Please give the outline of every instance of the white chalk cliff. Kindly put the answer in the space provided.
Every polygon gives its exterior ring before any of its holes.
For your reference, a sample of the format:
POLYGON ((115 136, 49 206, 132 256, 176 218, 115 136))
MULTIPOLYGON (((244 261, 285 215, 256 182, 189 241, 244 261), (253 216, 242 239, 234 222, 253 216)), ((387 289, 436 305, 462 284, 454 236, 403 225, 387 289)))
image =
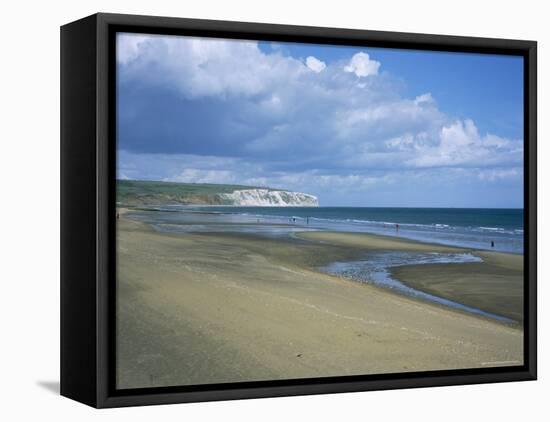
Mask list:
POLYGON ((225 203, 236 206, 294 206, 315 207, 319 206, 319 200, 313 195, 304 193, 278 190, 258 189, 246 189, 242 190, 236 190, 231 193, 216 194, 225 203))

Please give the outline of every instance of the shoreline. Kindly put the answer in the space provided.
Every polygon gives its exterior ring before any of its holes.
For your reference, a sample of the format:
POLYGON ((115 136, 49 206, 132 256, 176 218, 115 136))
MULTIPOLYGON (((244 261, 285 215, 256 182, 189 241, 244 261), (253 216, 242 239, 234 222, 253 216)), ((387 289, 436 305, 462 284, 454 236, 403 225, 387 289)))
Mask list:
MULTIPOLYGON (((398 239, 388 236, 358 233, 318 232, 303 232, 294 234, 295 237, 315 242, 326 242, 341 245, 361 247, 370 252, 392 250, 420 251, 442 253, 465 253, 480 257, 483 262, 407 264, 388 267, 388 272, 404 285, 427 295, 431 295, 479 310, 490 315, 483 315, 404 293, 398 293, 422 302, 434 304, 447 309, 451 308, 455 311, 495 321, 512 326, 520 326, 523 322, 523 255, 503 252, 494 252, 469 248, 462 248, 442 245, 408 239, 398 239), (493 292, 481 298, 479 288, 499 290, 499 297, 493 292), (460 278, 453 288, 449 288, 453 278, 460 278), (496 299, 502 302, 499 307, 490 302, 496 299)), ((372 281, 355 280, 351 277, 344 277, 362 284, 369 284, 382 289, 391 290, 372 281)))
MULTIPOLYGON (((309 207, 270 207, 205 205, 173 206, 156 205, 147 207, 135 207, 134 211, 161 215, 164 213, 181 215, 181 225, 190 225, 192 215, 200 225, 200 215, 207 219, 216 217, 220 219, 219 224, 236 224, 230 221, 238 221, 242 224, 249 225, 255 220, 262 221, 262 225, 267 226, 279 227, 286 222, 290 221, 292 226, 297 228, 302 227, 306 230, 336 231, 341 232, 362 233, 400 239, 407 239, 423 243, 461 248, 523 255, 523 250, 516 250, 513 245, 518 239, 504 239, 502 244, 497 238, 503 234, 511 231, 498 232, 503 228, 483 234, 485 240, 480 243, 481 229, 489 229, 482 226, 472 232, 465 231, 473 228, 459 226, 452 228, 451 232, 444 233, 450 226, 445 224, 411 223, 398 223, 379 220, 359 220, 348 218, 337 218, 301 212, 309 207), (268 207, 273 213, 254 213, 255 210, 263 210, 268 207), (279 213, 279 211, 291 209, 297 213, 279 213), (487 245, 496 240, 496 248, 487 245), (457 229, 459 234, 455 239, 452 234, 457 229), (475 236, 466 240, 460 236, 475 236), (500 247, 504 243, 507 247, 500 247)), ((341 207, 313 207, 312 211, 319 210, 342 209, 341 207)), ((366 209, 384 210, 384 208, 367 207, 366 209)))
MULTIPOLYGON (((327 274, 361 284, 365 284, 424 303, 435 305, 447 309, 513 326, 521 325, 523 321, 523 298, 518 300, 518 295, 522 296, 523 284, 519 282, 519 292, 515 291, 516 299, 513 305, 519 309, 502 311, 497 307, 491 306, 487 307, 487 301, 472 300, 454 292, 449 292, 420 281, 423 276, 435 268, 442 269, 443 276, 450 267, 455 274, 469 268, 472 263, 456 263, 404 264, 388 268, 389 274, 395 276, 402 285, 415 291, 420 294, 411 294, 390 289, 371 280, 363 280, 327 272, 320 268, 339 260, 332 258, 320 261, 309 269, 320 274, 327 274), (428 299, 427 296, 436 296, 428 299)), ((300 227, 286 223, 246 222, 246 226, 265 226, 281 228, 292 228, 297 230, 288 233, 288 241, 292 240, 330 244, 342 247, 350 247, 354 250, 342 258, 349 263, 360 260, 368 252, 393 250, 417 252, 452 253, 465 253, 481 257, 485 263, 486 259, 500 261, 501 265, 508 260, 514 261, 514 265, 508 266, 508 270, 521 271, 516 277, 523 276, 523 255, 510 252, 500 252, 435 243, 389 235, 360 232, 316 230, 300 231, 300 227), (357 251, 363 249, 362 253, 357 251)), ((212 230, 205 232, 177 232, 158 230, 149 223, 143 223, 156 232, 180 236, 184 234, 209 234, 221 236, 270 238, 266 233, 240 231, 230 232, 212 230)), ((200 222, 211 227, 239 226, 243 223, 223 221, 224 222, 200 222)), ((197 211, 188 214, 212 214, 209 212, 197 211)), ((195 226, 197 223, 180 223, 181 226, 195 226)), ((124 214, 133 209, 124 208, 124 214)), ((155 212, 159 210, 146 210, 155 212)))
MULTIPOLYGON (((523 333, 521 327, 512 326, 404 296, 370 285, 336 277, 315 270, 316 266, 328 259, 348 259, 360 256, 362 250, 339 236, 340 245, 231 233, 191 233, 179 234, 159 232, 143 223, 129 219, 122 212, 117 225, 118 265, 117 304, 117 387, 124 388, 295 378, 519 365, 523 363, 523 333)), ((365 235, 382 247, 381 239, 365 235)), ((418 243, 405 241, 408 247, 418 243)))

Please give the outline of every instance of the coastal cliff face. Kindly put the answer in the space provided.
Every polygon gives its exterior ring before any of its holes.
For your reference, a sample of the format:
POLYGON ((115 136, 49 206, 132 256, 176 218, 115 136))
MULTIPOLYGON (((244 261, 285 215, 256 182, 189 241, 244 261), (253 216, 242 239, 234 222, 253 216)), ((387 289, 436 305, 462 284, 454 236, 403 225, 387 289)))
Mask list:
POLYGON ((286 191, 262 189, 246 189, 244 190, 236 190, 231 193, 219 194, 223 202, 228 202, 232 205, 239 206, 296 206, 317 207, 319 204, 317 197, 306 193, 286 191))
POLYGON ((237 185, 181 183, 148 181, 122 180, 117 180, 117 201, 119 205, 128 206, 175 205, 209 205, 232 206, 294 206, 315 207, 320 205, 317 197, 306 193, 272 189, 268 188, 237 185))

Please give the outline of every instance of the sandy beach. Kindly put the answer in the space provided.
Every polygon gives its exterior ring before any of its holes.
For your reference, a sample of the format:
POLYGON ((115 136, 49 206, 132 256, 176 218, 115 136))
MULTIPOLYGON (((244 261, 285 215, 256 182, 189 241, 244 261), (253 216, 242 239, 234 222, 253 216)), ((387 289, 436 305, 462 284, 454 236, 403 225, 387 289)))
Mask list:
POLYGON ((507 324, 393 293, 388 290, 322 273, 316 269, 330 261, 354 259, 370 251, 382 250, 450 252, 462 249, 365 234, 326 232, 297 233, 293 238, 272 238, 240 233, 160 233, 143 223, 128 219, 121 210, 117 236, 117 388, 132 388, 381 373, 519 365, 523 363, 522 298, 523 256, 478 251, 484 261, 480 263, 405 266, 394 269, 391 273, 406 285, 513 319, 518 323, 507 324))

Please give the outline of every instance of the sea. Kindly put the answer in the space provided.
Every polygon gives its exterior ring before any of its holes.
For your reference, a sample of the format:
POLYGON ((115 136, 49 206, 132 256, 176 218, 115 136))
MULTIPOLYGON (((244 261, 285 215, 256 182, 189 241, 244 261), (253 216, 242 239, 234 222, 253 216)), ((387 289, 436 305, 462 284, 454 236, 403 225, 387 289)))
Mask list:
POLYGON ((324 207, 285 207, 195 206, 167 205, 131 211, 126 217, 150 224, 156 231, 178 233, 223 232, 236 232, 278 237, 292 237, 294 232, 311 231, 337 231, 367 233, 389 236, 469 249, 458 253, 388 251, 371 252, 361 260, 341 262, 335 261, 318 269, 324 272, 358 281, 377 285, 408 296, 412 296, 471 313, 511 323, 508 318, 416 290, 393 278, 391 268, 408 265, 425 265, 447 263, 469 263, 482 262, 482 258, 474 253, 475 250, 488 250, 522 255, 524 250, 524 213, 522 209, 402 208, 324 207))
POLYGON ((279 235, 291 232, 312 230, 360 232, 397 237, 445 245, 518 254, 524 254, 524 209, 447 208, 386 208, 364 207, 264 207, 216 206, 188 206, 174 205, 153 208, 161 213, 150 213, 145 220, 161 231, 240 231, 279 235), (209 224, 200 225, 201 221, 209 224))

